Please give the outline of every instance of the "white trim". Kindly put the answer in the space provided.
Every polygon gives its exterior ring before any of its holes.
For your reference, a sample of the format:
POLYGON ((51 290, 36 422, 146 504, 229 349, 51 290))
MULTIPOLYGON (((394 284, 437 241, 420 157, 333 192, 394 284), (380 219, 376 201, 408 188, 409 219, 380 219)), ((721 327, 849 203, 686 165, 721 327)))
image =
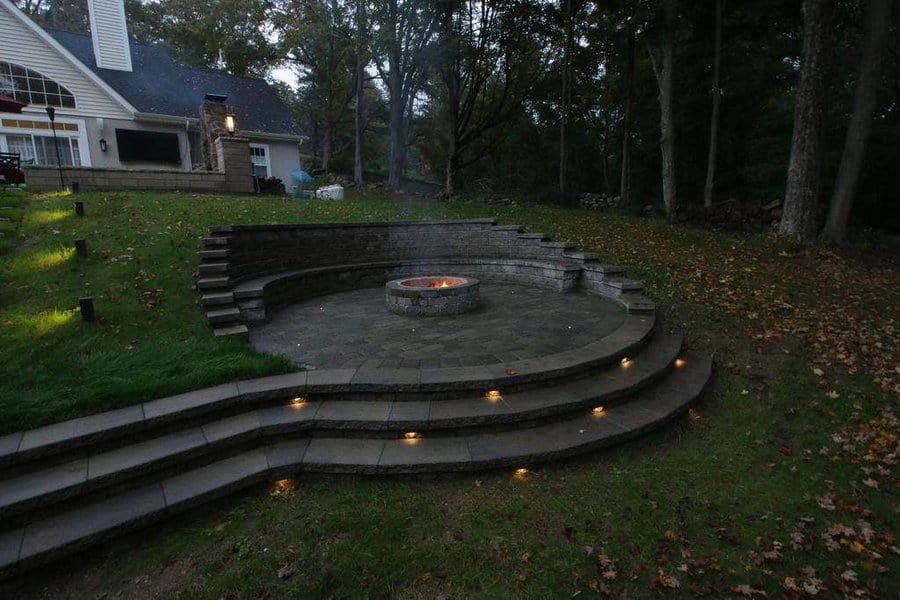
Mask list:
MULTIPOLYGON (((265 152, 265 157, 266 177, 268 178, 272 177, 271 158, 271 153, 269 145, 267 144, 250 143, 249 146, 251 149, 256 148, 263 149, 265 152)), ((257 166, 261 166, 254 162, 253 161, 254 157, 251 152, 251 163, 253 170, 257 166)))
MULTIPOLYGON (((62 124, 77 124, 79 128, 77 133, 69 131, 56 130, 56 137, 76 139, 78 143, 79 167, 92 167, 88 143, 88 139, 85 121, 81 119, 57 118, 55 123, 62 124)), ((11 135, 18 136, 35 135, 43 137, 53 137, 53 130, 26 129, 5 127, 0 124, 0 151, 8 152, 8 145, 7 136, 11 135)), ((29 116, 29 120, 49 123, 49 118, 34 118, 29 116)))
POLYGON ((273 133, 268 132, 250 131, 240 130, 238 133, 241 137, 245 137, 249 139, 274 140, 279 141, 289 141, 302 142, 308 139, 308 136, 291 134, 273 133))
POLYGON ((51 36, 16 7, 12 5, 11 0, 0 0, 0 4, 16 19, 37 35, 79 70, 91 81, 97 85, 128 112, 133 114, 137 112, 134 107, 88 67, 80 61, 51 36))

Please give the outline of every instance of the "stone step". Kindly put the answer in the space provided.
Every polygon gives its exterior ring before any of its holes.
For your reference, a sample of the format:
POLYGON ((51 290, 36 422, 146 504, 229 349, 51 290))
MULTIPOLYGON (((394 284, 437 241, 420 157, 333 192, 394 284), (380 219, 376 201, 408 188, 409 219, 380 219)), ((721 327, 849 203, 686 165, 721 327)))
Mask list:
POLYGON ((180 474, 158 478, 150 477, 140 486, 32 522, 0 534, 0 574, 7 576, 174 515, 205 502, 258 483, 298 473, 396 474, 464 471, 505 467, 526 468, 543 462, 581 454, 631 439, 662 425, 683 412, 700 396, 711 376, 711 359, 689 354, 684 365, 658 385, 641 393, 634 401, 598 412, 592 410, 573 418, 528 429, 450 437, 406 439, 318 437, 285 441, 259 447, 180 474))
POLYGON ((201 277, 214 276, 227 273, 229 268, 229 262, 204 262, 199 265, 198 272, 201 277))
POLYGON ((618 297, 618 301, 621 302, 630 313, 652 313, 656 311, 656 304, 651 300, 642 294, 631 292, 623 293, 618 297))
POLYGON ((67 463, 40 469, 0 481, 0 520, 59 501, 92 492, 128 479, 239 445, 305 431, 328 432, 340 431, 345 435, 364 435, 376 432, 391 432, 395 438, 408 431, 423 432, 439 436, 459 430, 489 429, 512 424, 528 427, 538 420, 542 423, 601 405, 608 409, 626 402, 631 395, 644 389, 666 376, 681 352, 681 335, 660 335, 638 356, 606 372, 548 387, 503 394, 496 399, 482 396, 454 400, 430 401, 310 400, 251 410, 116 448, 103 450, 67 463))
POLYGON ((519 239, 540 240, 550 240, 550 238, 547 234, 543 233, 522 233, 517 236, 519 239))
POLYGON ((582 267, 585 271, 602 275, 615 275, 625 273, 624 268, 618 265, 610 264, 587 264, 582 267))
POLYGON ((490 228, 494 231, 511 231, 522 232, 524 231, 524 227, 520 225, 511 224, 509 225, 495 225, 490 228))
POLYGON ((241 313, 239 309, 235 307, 225 307, 207 311, 206 314, 207 322, 211 325, 219 325, 237 323, 241 320, 241 313))
POLYGON ((222 327, 216 327, 213 331, 215 337, 240 336, 246 336, 249 332, 247 326, 242 324, 233 325, 222 327))
POLYGON ((231 253, 230 249, 212 249, 208 250, 202 250, 198 253, 202 260, 215 260, 227 258, 231 253))
POLYGON ((233 292, 230 291, 226 292, 216 292, 205 294, 201 297, 201 304, 206 307, 209 306, 213 306, 228 305, 234 303, 234 296, 233 292))
POLYGON ((201 291, 212 290, 218 290, 229 287, 230 281, 230 277, 208 277, 204 278, 197 279, 197 286, 201 291))
POLYGON ((202 241, 204 248, 211 249, 222 248, 220 247, 227 246, 230 242, 230 238, 217 236, 218 237, 208 237, 203 239, 202 241))
POLYGON ((581 261, 588 262, 596 261, 599 259, 599 255, 595 253, 591 252, 565 252, 563 255, 564 258, 581 261))
POLYGON ((545 242, 541 242, 539 246, 546 248, 568 250, 576 248, 577 246, 576 244, 569 242, 564 242, 549 241, 545 242))
POLYGON ((563 378, 583 375, 614 363, 624 356, 636 356, 652 338, 656 323, 656 314, 627 314, 621 326, 609 335, 583 347, 537 358, 483 366, 411 369, 397 368, 365 369, 326 369, 292 373, 231 383, 150 401, 137 405, 0 437, 0 467, 24 464, 36 459, 68 453, 100 441, 106 441, 157 427, 169 427, 184 420, 228 410, 246 403, 280 402, 297 395, 314 396, 324 394, 331 398, 341 398, 363 393, 407 400, 431 400, 461 397, 494 389, 503 391, 559 383, 563 378))

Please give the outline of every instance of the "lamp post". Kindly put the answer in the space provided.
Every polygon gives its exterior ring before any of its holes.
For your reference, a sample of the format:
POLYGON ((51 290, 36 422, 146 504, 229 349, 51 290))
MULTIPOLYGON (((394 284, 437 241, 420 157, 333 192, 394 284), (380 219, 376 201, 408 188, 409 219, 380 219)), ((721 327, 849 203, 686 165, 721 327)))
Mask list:
POLYGON ((65 188, 58 141, 55 129, 55 108, 52 106, 47 106, 46 111, 50 121, 53 137, 58 169, 60 180, 61 189, 64 190, 65 188))

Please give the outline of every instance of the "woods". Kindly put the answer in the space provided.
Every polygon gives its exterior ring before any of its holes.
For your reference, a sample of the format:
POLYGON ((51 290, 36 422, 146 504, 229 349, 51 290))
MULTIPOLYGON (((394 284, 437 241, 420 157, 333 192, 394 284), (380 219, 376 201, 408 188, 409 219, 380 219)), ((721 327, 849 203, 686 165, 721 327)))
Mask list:
MULTIPOLYGON (((241 75, 281 77, 283 91, 309 138, 302 149, 311 168, 361 184, 384 181, 390 188, 416 187, 446 196, 511 197, 564 204, 586 193, 617 197, 621 209, 662 214, 672 221, 724 205, 781 206, 780 232, 808 245, 821 236, 843 243, 849 230, 900 228, 900 194, 892 180, 890 155, 900 142, 900 53, 896 3, 886 0, 755 2, 652 0, 601 3, 578 0, 206 0, 202 2, 129 0, 126 4, 131 34, 141 41, 169 45, 182 61, 241 75)), ((76 0, 18 0, 18 6, 48 26, 79 30, 89 27, 82 6, 76 0)))

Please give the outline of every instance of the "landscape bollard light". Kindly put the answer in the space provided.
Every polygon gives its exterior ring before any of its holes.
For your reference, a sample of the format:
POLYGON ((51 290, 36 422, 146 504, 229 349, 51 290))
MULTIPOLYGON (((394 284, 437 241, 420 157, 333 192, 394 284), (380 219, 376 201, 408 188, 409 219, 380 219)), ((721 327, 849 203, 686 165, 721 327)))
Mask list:
POLYGON ((84 203, 81 201, 77 201, 74 203, 75 211, 76 215, 80 216, 84 216, 84 203))
POLYGON ((71 185, 71 190, 73 194, 78 194, 80 191, 80 182, 76 181, 73 181, 71 185))
POLYGON ((87 247, 85 239, 76 239, 74 242, 77 256, 83 258, 87 257, 87 247))
POLYGON ((83 297, 79 299, 79 306, 83 322, 93 322, 95 319, 94 306, 92 297, 83 297))

